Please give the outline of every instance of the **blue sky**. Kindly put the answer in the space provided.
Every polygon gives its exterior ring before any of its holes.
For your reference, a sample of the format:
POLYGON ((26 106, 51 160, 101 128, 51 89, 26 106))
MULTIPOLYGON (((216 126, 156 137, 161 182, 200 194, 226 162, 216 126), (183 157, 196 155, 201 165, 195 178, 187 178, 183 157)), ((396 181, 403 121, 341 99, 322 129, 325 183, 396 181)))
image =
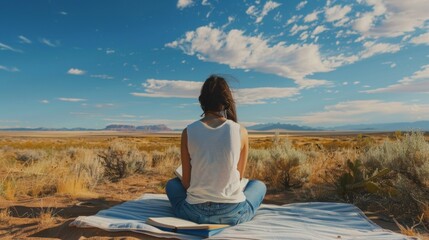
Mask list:
POLYGON ((109 124, 131 124, 135 125, 164 124, 172 128, 182 128, 200 117, 201 111, 197 99, 202 82, 211 74, 223 74, 229 77, 237 103, 239 121, 248 126, 257 123, 278 122, 312 126, 330 126, 348 124, 429 120, 429 13, 429 5, 426 0, 385 0, 327 1, 303 0, 293 1, 236 0, 203 0, 87 1, 17 1, 3 1, 0 13, 0 128, 15 127, 75 127, 102 128, 109 124))

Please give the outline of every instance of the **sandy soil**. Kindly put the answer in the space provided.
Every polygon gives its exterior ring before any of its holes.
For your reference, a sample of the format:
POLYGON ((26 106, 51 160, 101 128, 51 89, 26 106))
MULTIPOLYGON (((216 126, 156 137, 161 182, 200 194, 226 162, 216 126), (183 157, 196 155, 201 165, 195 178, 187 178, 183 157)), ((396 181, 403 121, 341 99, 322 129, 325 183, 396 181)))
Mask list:
MULTIPOLYGON (((109 232, 98 229, 81 229, 67 226, 77 217, 92 215, 99 211, 121 203, 128 200, 134 199, 145 193, 163 193, 163 184, 167 179, 164 177, 155 176, 151 174, 135 175, 122 180, 116 183, 109 183, 101 185, 94 190, 95 195, 92 197, 82 197, 72 198, 65 196, 53 196, 42 198, 35 198, 21 199, 18 201, 4 201, 0 202, 0 210, 9 209, 9 216, 0 220, 0 238, 8 238, 12 239, 23 238, 71 239, 157 239, 146 235, 129 232, 109 232), (51 213, 49 217, 44 218, 41 213, 47 213, 51 213)), ((279 204, 286 204, 300 201, 294 192, 284 192, 275 194, 267 194, 264 203, 279 204)), ((376 213, 367 213, 368 217, 384 228, 399 232, 399 229, 389 217, 380 215, 376 213)))
MULTIPOLYGON (((81 229, 68 226, 78 216, 93 215, 99 211, 121 203, 128 200, 134 199, 145 193, 164 193, 164 185, 170 176, 161 176, 148 172, 144 174, 131 176, 116 183, 106 183, 96 187, 91 196, 81 197, 73 197, 57 195, 41 198, 20 197, 17 201, 0 200, 0 239, 19 239, 23 238, 46 239, 157 239, 146 235, 129 232, 108 232, 97 229, 81 229)), ((82 138, 86 139, 124 136, 139 137, 143 133, 133 132, 112 132, 106 131, 98 132, 14 132, 0 131, 0 139, 29 137, 29 139, 36 138, 82 138)), ((263 203, 284 204, 302 201, 295 192, 284 192, 282 193, 268 193, 263 203)), ((384 228, 399 232, 398 228, 391 218, 377 213, 366 213, 369 218, 384 228)), ((266 141, 262 138, 273 138, 272 134, 268 133, 250 134, 253 142, 266 141)), ((143 134, 144 136, 163 137, 175 137, 179 141, 177 133, 164 133, 162 134, 143 134)), ((307 138, 313 137, 322 141, 326 134, 315 133, 305 134, 307 138)), ((358 133, 338 133, 338 139, 356 135, 358 133)), ((287 133, 290 138, 297 141, 303 137, 298 134, 287 133)))

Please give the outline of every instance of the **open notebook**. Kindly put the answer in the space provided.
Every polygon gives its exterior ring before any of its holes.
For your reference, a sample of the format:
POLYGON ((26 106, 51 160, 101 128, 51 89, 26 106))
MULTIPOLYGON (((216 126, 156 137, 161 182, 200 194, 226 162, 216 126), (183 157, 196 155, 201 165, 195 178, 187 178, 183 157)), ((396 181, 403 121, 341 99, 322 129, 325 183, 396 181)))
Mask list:
MULTIPOLYGON (((176 172, 174 172, 177 177, 181 180, 182 180, 182 165, 181 165, 174 171, 176 172)), ((247 185, 249 181, 250 180, 246 178, 242 178, 241 181, 240 186, 241 184, 241 188, 244 192, 244 190, 247 185)))
POLYGON ((147 224, 160 228, 162 230, 181 233, 194 235, 206 237, 212 236, 218 233, 230 225, 222 224, 198 224, 193 222, 178 218, 172 217, 149 217, 146 221, 147 224))

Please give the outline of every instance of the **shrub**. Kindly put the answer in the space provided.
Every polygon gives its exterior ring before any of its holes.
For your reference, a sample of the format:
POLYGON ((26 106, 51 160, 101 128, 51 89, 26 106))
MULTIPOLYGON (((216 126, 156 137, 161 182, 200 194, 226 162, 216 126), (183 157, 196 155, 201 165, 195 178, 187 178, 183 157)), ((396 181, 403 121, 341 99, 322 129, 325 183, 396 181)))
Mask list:
POLYGON ((300 186, 305 182, 308 175, 308 171, 301 171, 305 169, 300 168, 300 165, 304 163, 307 159, 307 155, 299 150, 295 149, 289 141, 285 141, 280 143, 276 144, 269 150, 272 160, 273 161, 268 162, 267 169, 268 167, 267 177, 269 182, 278 189, 280 188, 287 189, 300 186))
POLYGON ((262 149, 256 149, 250 148, 249 150, 248 157, 248 161, 245 174, 251 179, 256 179, 263 180, 267 177, 266 170, 266 166, 271 160, 271 155, 269 151, 270 150, 262 149))
POLYGON ((151 154, 152 163, 152 167, 156 168, 157 167, 166 160, 166 156, 165 152, 157 151, 152 151, 151 154))
POLYGON ((347 168, 345 172, 340 175, 337 179, 335 183, 336 189, 338 194, 344 199, 348 201, 353 201, 355 193, 357 193, 361 191, 365 191, 371 193, 392 193, 392 191, 389 192, 389 189, 382 188, 379 184, 380 179, 389 173, 391 171, 388 169, 384 169, 380 171, 376 171, 369 176, 363 171, 363 167, 361 161, 357 160, 353 162, 351 160, 347 160, 346 165, 347 168))
POLYGON ((133 173, 143 173, 146 166, 147 159, 145 154, 143 154, 133 145, 118 141, 116 141, 111 143, 107 150, 102 151, 97 155, 101 158, 101 162, 104 167, 104 176, 111 181, 116 181, 129 175, 133 173))
POLYGON ((84 179, 89 189, 93 189, 103 179, 104 173, 104 167, 102 163, 98 161, 97 156, 93 150, 89 149, 77 148, 72 151, 69 148, 68 153, 73 152, 73 158, 76 158, 76 163, 71 166, 70 172, 77 174, 80 178, 84 179))
POLYGON ((30 149, 23 149, 25 150, 20 150, 15 153, 16 155, 16 159, 21 162, 27 164, 33 163, 42 159, 46 157, 46 153, 41 151, 30 149))
POLYGON ((382 145, 373 147, 361 155, 360 159, 368 169, 374 171, 375 169, 388 168, 406 177, 419 186, 428 186, 429 176, 429 144, 425 139, 423 133, 419 132, 412 132, 395 141, 385 141, 382 145))
POLYGON ((177 147, 171 146, 162 152, 158 151, 153 151, 151 152, 152 162, 152 167, 157 169, 155 170, 160 174, 171 174, 173 173, 175 168, 177 168, 180 163, 180 149, 177 147))

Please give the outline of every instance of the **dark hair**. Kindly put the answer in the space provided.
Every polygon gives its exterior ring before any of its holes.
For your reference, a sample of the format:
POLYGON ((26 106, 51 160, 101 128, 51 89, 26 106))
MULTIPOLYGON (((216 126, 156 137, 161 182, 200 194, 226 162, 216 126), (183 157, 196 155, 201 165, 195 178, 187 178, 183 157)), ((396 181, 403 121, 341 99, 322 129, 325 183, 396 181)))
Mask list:
POLYGON ((201 107, 204 112, 210 111, 217 112, 224 110, 227 110, 227 119, 237 122, 236 108, 235 103, 231 91, 227 82, 223 77, 216 75, 211 75, 204 83, 201 89, 199 100, 201 107))

